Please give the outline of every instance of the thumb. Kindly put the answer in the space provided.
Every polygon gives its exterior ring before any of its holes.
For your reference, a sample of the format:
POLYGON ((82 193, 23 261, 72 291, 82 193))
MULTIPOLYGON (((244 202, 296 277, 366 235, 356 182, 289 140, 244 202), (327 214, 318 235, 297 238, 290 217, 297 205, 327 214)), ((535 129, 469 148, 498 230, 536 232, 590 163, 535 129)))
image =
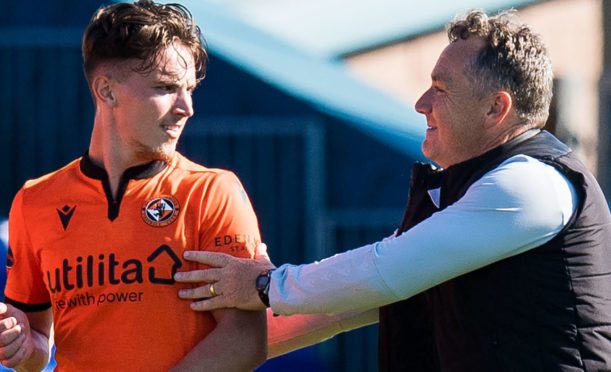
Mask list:
POLYGON ((256 260, 260 260, 271 261, 267 252, 267 245, 264 243, 259 243, 256 248, 254 257, 256 260))

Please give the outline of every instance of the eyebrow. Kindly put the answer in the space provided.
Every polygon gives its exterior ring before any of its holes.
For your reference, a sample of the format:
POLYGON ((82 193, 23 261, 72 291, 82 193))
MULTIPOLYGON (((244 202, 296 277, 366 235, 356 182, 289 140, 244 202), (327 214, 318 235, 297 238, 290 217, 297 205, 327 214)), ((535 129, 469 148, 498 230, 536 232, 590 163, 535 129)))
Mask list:
POLYGON ((453 79, 448 75, 443 73, 434 73, 436 74, 431 74, 431 78, 433 83, 436 83, 441 85, 445 88, 452 86, 453 79))
MULTIPOLYGON (((165 72, 161 72, 157 80, 159 82, 165 84, 171 84, 176 86, 180 86, 182 84, 180 83, 181 79, 175 74, 170 73, 163 71, 165 72)), ((196 79, 192 84, 188 82, 187 83, 187 88, 192 89, 194 89, 199 85, 200 81, 196 79)))
POLYGON ((452 79, 448 75, 444 74, 431 74, 431 77, 432 81, 436 82, 451 83, 452 79))

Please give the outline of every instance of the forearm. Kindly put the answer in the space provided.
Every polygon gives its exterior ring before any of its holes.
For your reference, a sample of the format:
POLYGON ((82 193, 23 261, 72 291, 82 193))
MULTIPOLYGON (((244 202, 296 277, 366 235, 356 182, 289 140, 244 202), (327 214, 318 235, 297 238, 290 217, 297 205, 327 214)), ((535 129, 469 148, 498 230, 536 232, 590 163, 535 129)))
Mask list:
POLYGON ((345 313, 333 316, 319 314, 283 316, 274 316, 270 309, 267 315, 268 321, 268 358, 276 357, 307 346, 322 342, 341 333, 379 322, 378 321, 378 308, 360 312, 345 313))
MULTIPOLYGON (((514 248, 507 242, 513 242, 513 238, 494 240, 487 237, 466 232, 464 236, 442 237, 416 230, 412 230, 390 242, 379 242, 337 255, 316 263, 297 266, 289 265, 281 265, 273 274, 269 294, 271 308, 275 313, 285 315, 298 314, 336 314, 379 307, 408 298, 418 293, 450 279, 518 253, 529 247, 518 243, 514 248)), ((507 231, 497 235, 508 235, 507 231)), ((470 231, 464 223, 465 231, 470 231)))
POLYGON ((208 371, 213 372, 248 371, 253 370, 265 361, 267 356, 265 315, 263 311, 253 312, 234 310, 220 310, 236 313, 224 315, 223 319, 218 322, 216 328, 191 350, 172 371, 208 371))
POLYGON ((326 314, 330 315, 376 308, 384 304, 400 300, 385 283, 376 266, 375 251, 375 245, 370 245, 336 255, 319 262, 303 265, 282 265, 273 272, 269 293, 270 305, 274 313, 283 315, 302 314, 326 314))

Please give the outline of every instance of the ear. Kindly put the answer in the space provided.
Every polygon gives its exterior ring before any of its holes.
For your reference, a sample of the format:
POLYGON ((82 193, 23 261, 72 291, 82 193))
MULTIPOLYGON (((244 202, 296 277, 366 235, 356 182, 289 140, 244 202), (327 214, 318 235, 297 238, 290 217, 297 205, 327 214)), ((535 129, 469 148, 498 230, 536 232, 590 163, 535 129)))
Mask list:
POLYGON ((511 96, 508 92, 504 91, 499 91, 492 96, 491 99, 489 110, 486 114, 486 120, 484 126, 487 128, 491 128, 501 123, 511 111, 513 107, 513 100, 511 96))
POLYGON ((117 103, 117 96, 113 88, 112 82, 109 77, 102 75, 98 75, 93 79, 92 86, 92 91, 96 101, 100 103, 109 107, 116 107, 117 103))

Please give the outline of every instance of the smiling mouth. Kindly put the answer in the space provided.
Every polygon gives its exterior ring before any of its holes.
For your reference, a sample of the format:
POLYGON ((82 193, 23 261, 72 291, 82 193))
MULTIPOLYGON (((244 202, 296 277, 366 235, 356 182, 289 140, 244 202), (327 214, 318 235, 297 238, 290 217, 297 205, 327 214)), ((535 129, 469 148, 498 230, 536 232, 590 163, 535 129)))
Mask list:
POLYGON ((162 128, 166 133, 169 136, 173 139, 177 139, 180 134, 182 129, 182 125, 166 125, 162 126, 162 128))

